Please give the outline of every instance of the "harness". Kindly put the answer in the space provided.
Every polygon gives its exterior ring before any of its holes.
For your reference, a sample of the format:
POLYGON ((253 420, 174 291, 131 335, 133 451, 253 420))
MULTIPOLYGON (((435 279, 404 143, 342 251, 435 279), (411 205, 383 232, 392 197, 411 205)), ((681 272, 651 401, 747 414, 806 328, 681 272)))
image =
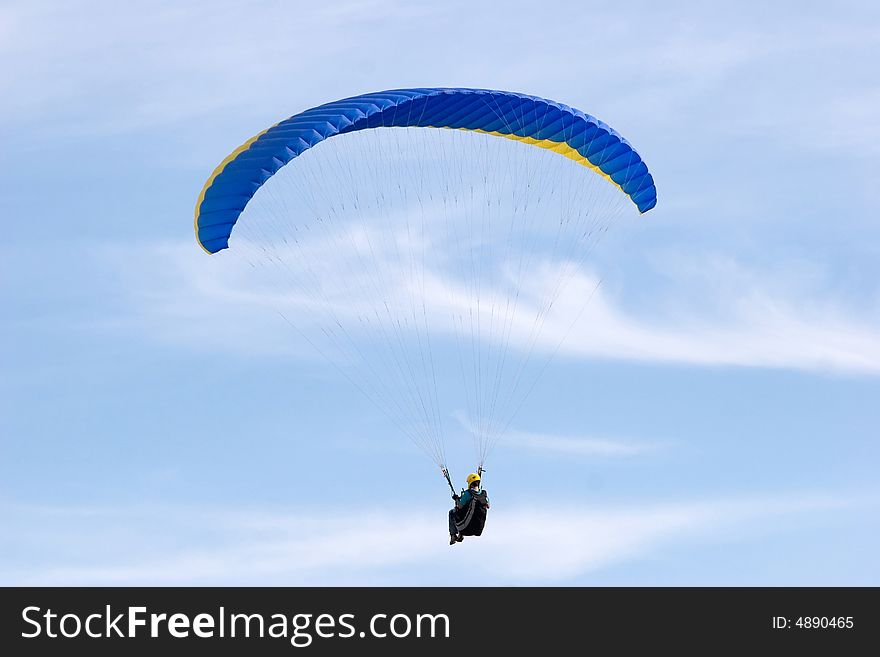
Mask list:
POLYGON ((485 507, 488 502, 486 492, 482 490, 478 493, 471 493, 471 498, 464 510, 463 516, 459 519, 457 517, 455 524, 457 531, 461 532, 467 528, 471 523, 478 505, 485 507))

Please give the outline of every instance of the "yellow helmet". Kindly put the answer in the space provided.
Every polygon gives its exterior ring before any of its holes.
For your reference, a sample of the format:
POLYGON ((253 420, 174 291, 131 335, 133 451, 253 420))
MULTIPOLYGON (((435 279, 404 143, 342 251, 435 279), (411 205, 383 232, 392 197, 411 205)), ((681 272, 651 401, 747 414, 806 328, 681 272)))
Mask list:
POLYGON ((475 482, 479 482, 481 479, 479 475, 475 473, 472 473, 467 476, 466 481, 468 486, 470 486, 475 482))

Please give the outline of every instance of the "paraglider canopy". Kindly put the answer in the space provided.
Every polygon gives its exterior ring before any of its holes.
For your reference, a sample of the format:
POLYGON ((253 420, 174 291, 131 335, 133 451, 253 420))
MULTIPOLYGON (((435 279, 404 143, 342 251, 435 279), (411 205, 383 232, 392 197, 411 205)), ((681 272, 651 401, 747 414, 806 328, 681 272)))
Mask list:
POLYGON ((472 130, 517 140, 556 152, 594 170, 619 187, 644 214, 656 205, 656 191, 651 174, 639 156, 624 138, 598 119, 565 105, 537 97, 512 92, 462 88, 424 88, 395 90, 361 95, 325 104, 289 118, 259 133, 230 154, 212 173, 198 198, 195 219, 197 240, 209 254, 227 248, 230 234, 242 211, 258 189, 285 164, 326 139, 354 131, 382 127, 427 127, 472 130))
POLYGON ((519 93, 467 88, 413 88, 365 94, 327 103, 287 118, 252 137, 223 160, 206 180, 195 207, 195 230, 199 245, 210 255, 229 249, 219 260, 230 267, 240 258, 243 270, 260 278, 254 289, 235 298, 263 298, 312 345, 439 465, 452 489, 446 466, 444 427, 452 416, 473 438, 479 475, 490 450, 499 442, 548 361, 558 351, 598 284, 583 268, 586 259, 625 208, 647 213, 658 202, 653 176, 629 142, 599 119, 559 102, 519 93))

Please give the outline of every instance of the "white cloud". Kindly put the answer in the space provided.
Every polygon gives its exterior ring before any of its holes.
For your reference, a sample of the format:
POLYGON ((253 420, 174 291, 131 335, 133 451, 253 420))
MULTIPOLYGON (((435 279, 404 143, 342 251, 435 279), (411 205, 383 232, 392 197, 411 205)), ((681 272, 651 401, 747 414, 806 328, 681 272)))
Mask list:
POLYGON ((344 2, 317 5, 276 2, 249 4, 223 1, 172 6, 136 1, 124 4, 99 0, 66 5, 37 0, 10 4, 0 10, 0 56, 6 65, 0 67, 0 85, 6 100, 0 112, 7 121, 41 125, 40 137, 62 138, 133 134, 187 119, 232 112, 239 116, 274 116, 295 110, 283 100, 326 79, 317 69, 338 71, 336 64, 357 51, 371 22, 390 21, 404 24, 422 11, 406 3, 344 2))
POLYGON ((880 38, 879 31, 856 10, 833 15, 781 5, 766 9, 760 17, 736 7, 709 11, 699 5, 662 10, 645 3, 584 10, 580 2, 558 9, 574 39, 548 40, 544 31, 522 31, 522 17, 534 9, 529 3, 503 3, 504 8, 458 3, 438 8, 426 3, 376 2, 289 3, 192 2, 181 5, 95 0, 68 5, 31 0, 5 4, 0 10, 0 86, 6 99, 0 111, 8 123, 40 125, 29 138, 132 134, 178 122, 232 115, 238 126, 252 125, 254 132, 267 123, 317 102, 384 87, 434 84, 492 86, 551 95, 594 112, 627 130, 655 121, 666 128, 684 115, 688 131, 707 139, 732 127, 760 129, 766 139, 791 127, 799 137, 787 146, 806 145, 824 144, 823 129, 808 120, 790 121, 793 104, 812 119, 824 119, 830 132, 841 133, 828 145, 838 146, 873 125, 874 112, 836 113, 838 99, 847 95, 880 38), (816 66, 790 66, 811 56, 838 63, 834 90, 815 82, 816 66), (780 61, 788 67, 784 76, 767 76, 780 61), (747 112, 751 95, 760 99, 760 112, 747 112), (693 121, 703 114, 712 106, 712 121, 693 121), (593 54, 613 51, 611 60, 593 54), (727 92, 729 104, 716 99, 727 92), (452 33, 457 47, 447 47, 452 33), (750 93, 740 92, 746 79, 750 93))
MULTIPOLYGON (((555 453, 570 456, 620 458, 633 457, 661 449, 666 446, 658 443, 642 443, 628 440, 577 436, 568 436, 512 430, 508 430, 503 433, 505 449, 524 449, 542 453, 555 453)), ((475 436, 479 435, 479 430, 467 417, 465 413, 459 411, 453 415, 465 430, 475 436)))
MULTIPOLYGON (((762 287, 729 289, 726 295, 709 300, 698 297, 704 290, 688 281, 677 281, 685 286, 675 294, 676 315, 671 312, 661 317, 649 318, 626 311, 605 294, 596 295, 562 349, 563 353, 604 358, 710 365, 729 365, 880 373, 880 333, 869 320, 871 309, 861 318, 826 299, 786 297, 762 287), (691 305, 687 308, 688 294, 693 294, 691 305)), ((584 274, 565 295, 587 292, 595 281, 584 274)), ((708 267, 704 275, 717 274, 708 267)))
POLYGON ((634 442, 615 439, 552 435, 548 434, 516 431, 511 431, 504 434, 505 447, 510 448, 524 448, 545 453, 552 452, 574 456, 591 457, 630 457, 639 455, 659 449, 661 445, 634 442))
MULTIPOLYGON (((556 358, 592 358, 715 366, 762 367, 875 374, 880 372, 880 333, 874 320, 880 308, 864 304, 859 312, 821 294, 825 287, 802 272, 752 270, 730 259, 708 258, 677 269, 663 265, 666 284, 652 296, 651 303, 638 310, 627 307, 623 291, 600 287, 597 276, 580 269, 556 302, 539 335, 537 347, 546 357, 559 347, 556 358)), ((207 258, 190 245, 143 248, 140 256, 127 251, 109 256, 123 278, 132 302, 120 324, 129 330, 132 324, 161 339, 249 353, 293 352, 305 356, 313 351, 271 310, 276 301, 242 287, 241 271, 230 258, 207 258)), ((432 330, 449 335, 456 305, 473 306, 469 292, 441 274, 429 277, 424 293, 432 330)), ((525 290, 509 334, 512 346, 522 348, 530 342, 538 295, 525 290)), ((349 296, 336 299, 337 311, 363 312, 378 301, 354 286, 349 296)), ((548 263, 532 281, 533 292, 548 288, 541 275, 553 280, 556 269, 548 263)), ((483 300, 491 299, 493 291, 483 292, 483 300)))
POLYGON ((2 540, 5 551, 37 541, 39 549, 26 549, 28 561, 6 558, 0 576, 4 585, 195 585, 242 584, 334 585, 407 582, 411 584, 461 584, 460 576, 474 583, 513 584, 559 584, 620 563, 635 563, 657 552, 708 542, 734 543, 768 531, 784 532, 784 520, 808 513, 814 520, 826 512, 866 504, 876 504, 876 500, 839 498, 816 495, 788 495, 740 500, 720 499, 707 501, 608 507, 562 505, 549 514, 545 508, 491 511, 485 534, 450 548, 446 542, 443 513, 430 518, 415 511, 388 513, 327 512, 322 516, 237 510, 145 508, 64 508, 6 507, 7 529, 2 540), (463 557, 481 559, 479 571, 459 567, 463 557))

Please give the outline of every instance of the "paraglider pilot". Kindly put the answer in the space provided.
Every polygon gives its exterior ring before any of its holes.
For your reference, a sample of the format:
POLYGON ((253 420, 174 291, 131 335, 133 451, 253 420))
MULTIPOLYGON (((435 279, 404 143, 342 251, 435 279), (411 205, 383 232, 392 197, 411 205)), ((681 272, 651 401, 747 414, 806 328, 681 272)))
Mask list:
POLYGON ((468 487, 460 496, 453 493, 453 498, 455 502, 455 507, 449 511, 449 523, 450 545, 463 541, 464 536, 481 536, 486 520, 486 513, 489 508, 489 501, 486 491, 481 489, 481 480, 479 474, 473 473, 466 478, 468 487))

